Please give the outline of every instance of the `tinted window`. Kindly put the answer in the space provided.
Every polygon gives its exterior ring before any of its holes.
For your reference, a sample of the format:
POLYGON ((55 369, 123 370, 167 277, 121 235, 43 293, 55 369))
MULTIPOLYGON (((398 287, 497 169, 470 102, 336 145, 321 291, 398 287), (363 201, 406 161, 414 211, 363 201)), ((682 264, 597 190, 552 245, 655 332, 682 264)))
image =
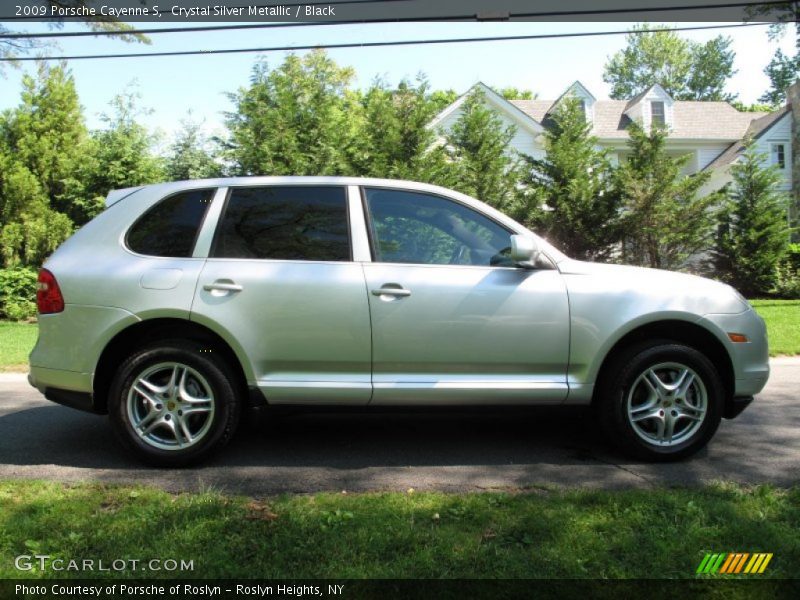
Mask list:
POLYGON ((214 195, 215 189, 205 190, 193 190, 176 194, 165 199, 147 211, 130 229, 127 236, 127 245, 133 251, 145 255, 171 257, 191 257, 195 241, 204 217, 214 195))
POLYGON ((397 263, 513 266, 510 257, 510 232, 484 216, 461 204, 438 197, 419 193, 374 188, 365 190, 371 218, 374 247, 377 261, 397 263))
POLYGON ((329 261, 350 261, 350 247, 345 189, 340 187, 302 186, 285 187, 233 188, 217 233, 212 253, 213 257, 329 261))

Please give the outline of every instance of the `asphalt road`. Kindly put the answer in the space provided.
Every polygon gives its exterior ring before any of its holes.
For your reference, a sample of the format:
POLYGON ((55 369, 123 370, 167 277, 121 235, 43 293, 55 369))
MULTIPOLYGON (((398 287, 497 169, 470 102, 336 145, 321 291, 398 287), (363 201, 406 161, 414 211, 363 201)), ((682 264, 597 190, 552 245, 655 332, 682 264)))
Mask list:
POLYGON ((632 461, 605 447, 588 415, 572 411, 478 412, 319 414, 301 413, 276 416, 263 426, 242 430, 225 450, 202 467, 180 470, 161 470, 142 467, 120 449, 105 418, 79 412, 47 402, 17 374, 0 374, 0 479, 17 478, 151 484, 173 491, 213 488, 238 493, 265 495, 286 492, 389 490, 426 490, 459 491, 542 485, 585 486, 610 489, 670 485, 690 485, 722 479, 748 483, 768 482, 781 486, 800 483, 800 358, 774 360, 770 383, 752 405, 734 421, 723 421, 712 443, 692 459, 678 463, 654 465, 632 461))

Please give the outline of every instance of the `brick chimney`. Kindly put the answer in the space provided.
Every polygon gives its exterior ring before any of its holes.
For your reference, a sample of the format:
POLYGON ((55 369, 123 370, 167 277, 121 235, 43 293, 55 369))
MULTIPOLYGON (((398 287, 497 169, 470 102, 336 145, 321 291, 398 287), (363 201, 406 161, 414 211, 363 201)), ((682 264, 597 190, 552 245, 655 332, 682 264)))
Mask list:
POLYGON ((800 215, 800 81, 794 81, 796 82, 787 89, 787 103, 791 106, 792 120, 792 124, 791 128, 792 134, 792 204, 790 208, 790 214, 793 226, 797 226, 800 215))

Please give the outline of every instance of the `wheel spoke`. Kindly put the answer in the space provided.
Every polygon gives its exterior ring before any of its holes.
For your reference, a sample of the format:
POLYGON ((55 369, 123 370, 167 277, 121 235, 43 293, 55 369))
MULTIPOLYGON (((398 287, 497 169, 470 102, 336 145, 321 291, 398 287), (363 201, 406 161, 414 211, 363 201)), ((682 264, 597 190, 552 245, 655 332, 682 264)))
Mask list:
POLYGON ((205 402, 209 402, 210 399, 206 397, 196 397, 191 395, 186 387, 187 373, 188 372, 184 371, 179 384, 178 391, 178 397, 183 401, 191 404, 205 402))
POLYGON ((158 418, 158 413, 152 413, 144 418, 137 426, 138 434, 143 437, 149 434, 157 427, 164 423, 163 418, 158 418))
POLYGON ((193 436, 188 427, 186 420, 186 413, 184 413, 183 416, 179 417, 178 422, 178 426, 175 428, 182 432, 186 439, 188 443, 192 443, 194 441, 193 436))
POLYGON ((658 398, 662 398, 669 391, 665 384, 658 375, 655 370, 651 368, 645 374, 644 379, 651 391, 655 393, 658 398))
POLYGON ((676 393, 676 398, 685 400, 688 392, 695 380, 695 375, 687 369, 684 369, 675 385, 676 393))
POLYGON ((660 437, 664 442, 671 443, 673 438, 675 421, 673 417, 670 413, 666 413, 664 417, 664 426, 662 434, 660 437))
POLYGON ((637 414, 634 414, 632 410, 631 415, 631 422, 639 422, 644 421, 649 419, 660 418, 661 416, 659 410, 649 410, 645 411, 641 411, 637 414))
POLYGON ((212 408, 209 400, 206 405, 200 405, 199 403, 188 408, 183 409, 183 415, 184 417, 195 414, 204 414, 211 413, 212 408))

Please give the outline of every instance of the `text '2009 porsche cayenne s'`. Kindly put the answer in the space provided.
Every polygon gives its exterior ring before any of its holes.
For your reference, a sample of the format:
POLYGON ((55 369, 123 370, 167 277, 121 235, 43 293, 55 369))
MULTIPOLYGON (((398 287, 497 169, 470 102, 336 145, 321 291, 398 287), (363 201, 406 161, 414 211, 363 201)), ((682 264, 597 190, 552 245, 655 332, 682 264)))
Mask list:
POLYGON ((229 441, 244 410, 271 405, 365 406, 590 405, 608 438, 636 457, 653 460, 686 458, 709 442, 723 417, 734 418, 765 385, 769 371, 765 323, 732 287, 692 275, 572 260, 516 222, 479 201, 436 186, 401 181, 329 177, 265 177, 176 182, 111 192, 106 210, 72 236, 48 260, 39 275, 39 339, 30 357, 30 382, 53 401, 108 416, 122 443, 150 464, 179 466, 200 460, 229 441))

